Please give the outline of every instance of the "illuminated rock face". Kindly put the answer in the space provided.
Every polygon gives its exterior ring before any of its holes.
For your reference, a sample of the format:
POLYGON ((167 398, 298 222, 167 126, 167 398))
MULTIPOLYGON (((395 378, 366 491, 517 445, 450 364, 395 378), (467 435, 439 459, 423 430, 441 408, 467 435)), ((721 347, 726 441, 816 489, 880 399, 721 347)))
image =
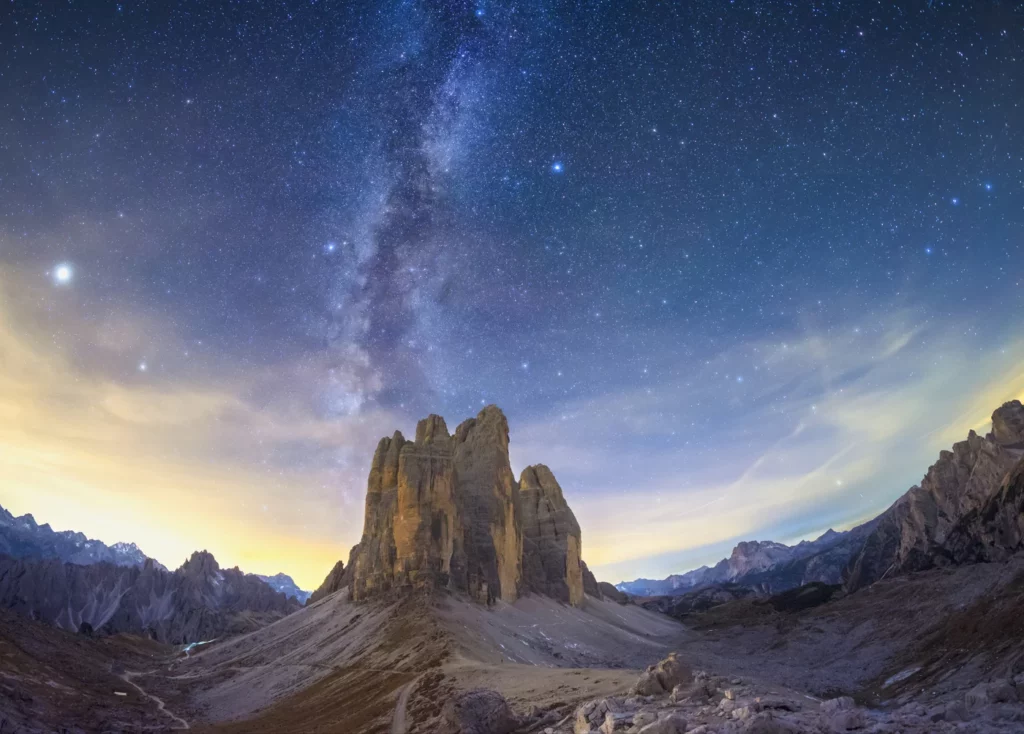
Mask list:
POLYGON ((583 568, 581 564, 581 534, 579 524, 564 498, 561 488, 549 468, 543 464, 525 468, 520 479, 520 498, 524 553, 523 558, 524 583, 534 591, 577 606, 582 602, 584 594, 583 568))
POLYGON ((490 405, 450 434, 444 419, 434 414, 418 423, 415 441, 407 441, 400 432, 380 441, 373 459, 368 483, 363 537, 350 558, 352 598, 361 599, 396 588, 448 588, 464 592, 479 602, 513 601, 526 590, 546 594, 572 604, 582 603, 583 589, 579 527, 549 469, 535 466, 524 472, 525 491, 513 476, 508 457, 509 433, 506 418, 498 408, 490 405))

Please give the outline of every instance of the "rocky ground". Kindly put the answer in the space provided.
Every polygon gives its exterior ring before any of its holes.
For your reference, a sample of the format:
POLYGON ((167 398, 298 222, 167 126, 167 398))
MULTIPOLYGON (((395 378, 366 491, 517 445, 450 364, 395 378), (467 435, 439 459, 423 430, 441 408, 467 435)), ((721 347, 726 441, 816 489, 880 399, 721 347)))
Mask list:
MULTIPOLYGON (((13 724, 36 723, 24 732, 125 730, 235 732, 314 732, 404 734, 455 732, 451 718, 484 707, 521 734, 584 732, 864 732, 990 732, 1023 730, 1024 662, 1024 558, 1002 563, 931 571, 886 580, 851 595, 810 608, 752 599, 738 600, 687 618, 686 625, 635 605, 588 598, 580 608, 535 595, 485 608, 458 594, 402 594, 354 604, 343 589, 259 631, 204 646, 185 657, 181 650, 125 637, 90 639, 16 617, 0 619, 1 712, 13 724), (645 674, 643 668, 675 651, 674 673, 663 675, 666 665, 645 674), (491 693, 458 707, 468 692, 484 687, 491 693)), ((503 731, 462 727, 466 733, 503 731)))
POLYGON ((514 684, 505 676, 457 680, 462 691, 485 683, 509 701, 518 732, 624 732, 652 734, 687 732, 1011 732, 1024 731, 1024 560, 1016 557, 1006 562, 935 570, 886 580, 853 594, 808 608, 790 592, 785 599, 739 600, 690 617, 673 640, 682 669, 703 671, 668 681, 660 691, 635 686, 636 679, 604 678, 593 669, 574 671, 602 689, 598 694, 574 698, 582 689, 566 686, 561 675, 520 671, 514 684), (525 681, 535 677, 545 682, 534 698, 524 697, 525 681))
POLYGON ((161 710, 158 703, 135 688, 127 679, 136 671, 149 670, 173 654, 174 650, 158 643, 124 635, 95 639, 72 633, 4 611, 0 611, 0 732, 23 734, 80 733, 98 731, 165 731, 175 727, 174 721, 161 710))
MULTIPOLYGON (((821 700, 782 687, 764 687, 743 677, 724 678, 701 671, 692 674, 677 656, 671 656, 641 675, 628 693, 585 701, 565 717, 562 710, 549 711, 537 710, 525 716, 511 715, 503 733, 500 727, 479 728, 492 734, 519 732, 543 732, 547 734, 733 734, 843 734, 847 732, 920 734, 1020 732, 1024 723, 1024 709, 1017 686, 1024 695, 1024 678, 981 684, 966 692, 962 699, 935 705, 911 703, 890 710, 861 707, 850 696, 821 700)), ((460 711, 457 702, 449 708, 448 732, 469 732, 476 728, 472 712, 460 711)), ((471 700, 476 693, 463 694, 471 700)))

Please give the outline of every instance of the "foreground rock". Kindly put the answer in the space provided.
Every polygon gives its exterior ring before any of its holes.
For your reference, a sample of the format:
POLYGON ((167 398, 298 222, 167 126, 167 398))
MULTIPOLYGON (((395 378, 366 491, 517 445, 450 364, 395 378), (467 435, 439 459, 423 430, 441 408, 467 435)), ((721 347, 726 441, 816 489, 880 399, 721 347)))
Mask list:
POLYGON ((666 694, 672 692, 674 688, 692 680, 692 675, 690 671, 682 662, 675 652, 655 665, 650 666, 640 677, 631 692, 644 696, 648 696, 666 694))
POLYGON ((454 696, 446 702, 442 713, 444 722, 440 734, 510 734, 518 727, 519 721, 504 697, 492 690, 476 689, 454 696))
POLYGON ((489 406, 450 433, 443 418, 433 415, 419 422, 414 442, 397 433, 381 440, 373 459, 368 483, 363 534, 349 561, 352 596, 357 601, 398 588, 447 588, 464 592, 479 602, 512 601, 526 592, 540 593, 577 606, 583 602, 585 583, 579 526, 552 472, 543 465, 528 467, 517 482, 511 470, 508 453, 509 431, 506 418, 496 406, 489 406))
POLYGON ((938 702, 931 706, 912 704, 886 711, 859 707, 851 697, 841 697, 819 701, 785 689, 765 690, 745 679, 720 677, 699 671, 688 680, 674 686, 671 694, 639 695, 638 690, 651 690, 651 671, 678 670, 679 662, 674 655, 645 671, 629 695, 606 697, 585 702, 576 708, 570 720, 542 729, 553 734, 684 734, 843 734, 850 732, 933 734, 952 732, 973 732, 977 734, 1021 731, 1024 723, 1024 709, 1013 681, 998 681, 980 684, 957 700, 938 702))

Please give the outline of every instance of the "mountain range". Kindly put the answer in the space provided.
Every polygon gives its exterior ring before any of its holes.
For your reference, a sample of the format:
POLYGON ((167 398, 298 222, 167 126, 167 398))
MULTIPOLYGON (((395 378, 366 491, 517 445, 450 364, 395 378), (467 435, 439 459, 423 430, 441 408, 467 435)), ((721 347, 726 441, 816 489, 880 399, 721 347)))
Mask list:
POLYGON ((252 575, 268 584, 274 590, 284 594, 287 597, 294 599, 301 604, 305 604, 312 594, 312 592, 300 589, 295 582, 288 574, 281 573, 271 576, 252 574, 252 575))
MULTIPOLYGON (((83 533, 72 531, 54 531, 49 524, 38 524, 32 514, 16 517, 0 505, 0 553, 14 558, 54 558, 65 562, 83 565, 104 562, 119 566, 132 566, 142 568, 149 557, 135 544, 119 542, 109 546, 100 541, 87 538, 83 533)), ((166 570, 163 566, 154 560, 150 559, 156 567, 166 570)))
MULTIPOLYGON (((817 539, 789 546, 769 541, 740 542, 729 557, 710 567, 706 566, 659 580, 641 579, 616 585, 619 590, 638 597, 679 596, 718 586, 721 593, 696 596, 703 608, 709 599, 730 600, 745 595, 744 589, 770 595, 812 583, 843 586, 848 593, 890 576, 983 559, 1003 558, 1020 548, 1019 514, 1014 514, 1020 502, 1010 471, 1024 459, 1024 407, 1018 399, 1002 405, 992 413, 992 430, 984 437, 970 430, 968 437, 940 455, 919 484, 911 488, 878 517, 842 533, 830 529, 817 539)), ((671 608, 687 612, 693 608, 693 600, 669 604, 659 603, 657 608, 671 608)))
POLYGON ((988 436, 974 434, 941 454, 922 481, 870 523, 794 545, 747 541, 717 565, 644 586, 643 591, 673 591, 640 600, 596 579, 583 560, 583 533, 551 469, 536 463, 514 476, 509 465, 509 424, 493 405, 451 431, 438 415, 421 420, 411 441, 398 432, 381 440, 369 467, 362 537, 302 605, 288 576, 260 577, 221 567, 207 551, 196 552, 173 573, 146 559, 141 566, 66 562, 59 557, 0 557, 0 644, 6 671, 0 678, 0 719, 27 731, 50 731, 72 723, 81 731, 197 729, 251 734, 285 732, 364 734, 584 734, 900 732, 906 734, 1019 731, 1024 717, 1024 640, 1019 614, 1024 593, 1024 409, 1016 400, 996 410, 988 436))

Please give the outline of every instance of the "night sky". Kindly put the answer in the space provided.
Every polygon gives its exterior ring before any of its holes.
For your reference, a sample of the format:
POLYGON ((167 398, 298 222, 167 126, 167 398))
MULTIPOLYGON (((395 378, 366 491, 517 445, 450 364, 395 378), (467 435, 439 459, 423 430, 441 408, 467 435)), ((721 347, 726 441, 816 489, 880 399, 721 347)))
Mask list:
POLYGON ((984 426, 993 408, 1024 391, 1024 5, 1019 3, 867 2, 203 2, 8 2, 0 11, 0 505, 109 541, 132 540, 173 568, 194 548, 210 548, 224 564, 264 573, 285 571, 312 588, 359 537, 368 464, 378 438, 434 412, 454 425, 492 402, 510 419, 514 470, 541 461, 553 467, 582 525, 585 557, 607 581, 677 572, 722 556, 740 539, 798 540, 875 515, 921 477, 940 449, 984 426))

